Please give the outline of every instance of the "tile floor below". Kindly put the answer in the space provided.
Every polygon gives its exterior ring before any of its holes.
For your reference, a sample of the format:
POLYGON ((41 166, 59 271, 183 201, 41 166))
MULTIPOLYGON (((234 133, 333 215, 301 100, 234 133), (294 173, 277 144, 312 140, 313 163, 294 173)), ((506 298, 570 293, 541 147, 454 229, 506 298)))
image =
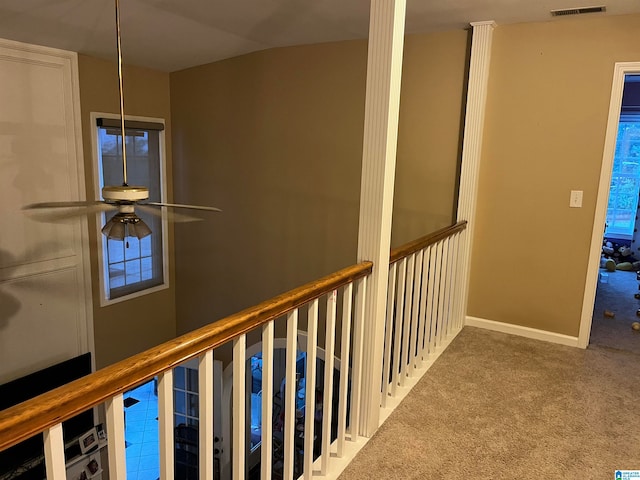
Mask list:
POLYGON ((155 480, 159 478, 159 451, 158 428, 158 399, 154 391, 154 382, 151 381, 126 393, 124 397, 139 400, 134 404, 125 408, 125 429, 127 480, 155 480))

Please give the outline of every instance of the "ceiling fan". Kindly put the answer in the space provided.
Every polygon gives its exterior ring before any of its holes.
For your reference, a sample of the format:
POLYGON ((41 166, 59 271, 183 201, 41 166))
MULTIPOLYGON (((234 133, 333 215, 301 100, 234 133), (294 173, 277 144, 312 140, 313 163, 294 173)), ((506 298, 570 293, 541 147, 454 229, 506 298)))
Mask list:
MULTIPOLYGON (((45 202, 26 205, 23 209, 34 213, 34 219, 53 222, 73 217, 95 213, 111 211, 118 211, 106 223, 101 230, 104 235, 111 239, 122 240, 129 236, 143 238, 151 234, 151 230, 141 218, 136 214, 136 209, 155 215, 161 215, 161 211, 155 207, 165 207, 173 209, 184 209, 220 212, 219 208, 207 206, 176 204, 149 201, 149 189, 145 186, 133 186, 127 184, 127 164, 125 134, 125 122, 121 46, 119 0, 115 0, 116 30, 119 89, 121 150, 123 173, 123 185, 102 187, 102 200, 94 201, 79 201, 45 202)), ((172 212, 170 219, 174 221, 188 221, 201 220, 200 218, 172 212)))

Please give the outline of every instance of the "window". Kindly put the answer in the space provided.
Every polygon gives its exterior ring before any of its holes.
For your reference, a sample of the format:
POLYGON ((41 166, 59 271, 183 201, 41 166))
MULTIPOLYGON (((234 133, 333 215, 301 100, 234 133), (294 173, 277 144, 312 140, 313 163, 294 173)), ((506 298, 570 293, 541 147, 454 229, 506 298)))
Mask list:
POLYGON ((607 228, 606 235, 624 239, 632 239, 634 233, 640 188, 640 115, 623 113, 620 118, 616 146, 607 214, 607 228))
MULTIPOLYGON (((123 241, 109 239, 99 232, 101 279, 104 304, 147 293, 167 286, 165 240, 166 224, 162 217, 136 208, 136 213, 151 229, 151 234, 139 240, 135 237, 128 237, 123 241)), ((125 136, 127 156, 127 176, 129 185, 141 185, 149 188, 149 201, 164 201, 163 195, 165 174, 164 167, 164 120, 128 117, 125 126, 125 136)), ((98 166, 97 191, 101 192, 102 188, 109 185, 121 185, 123 181, 122 160, 121 152, 122 140, 119 117, 93 113, 92 120, 96 126, 94 140, 98 166)), ((117 212, 108 212, 100 215, 99 230, 117 212)))
POLYGON ((174 367, 174 404, 175 426, 186 425, 193 426, 197 428, 199 423, 199 405, 198 370, 192 368, 181 366, 174 367))
MULTIPOLYGON (((183 365, 173 368, 174 417, 175 463, 174 477, 187 480, 198 479, 199 464, 198 460, 199 454, 199 386, 198 369, 183 365)), ((214 474, 214 478, 220 477, 214 474)))

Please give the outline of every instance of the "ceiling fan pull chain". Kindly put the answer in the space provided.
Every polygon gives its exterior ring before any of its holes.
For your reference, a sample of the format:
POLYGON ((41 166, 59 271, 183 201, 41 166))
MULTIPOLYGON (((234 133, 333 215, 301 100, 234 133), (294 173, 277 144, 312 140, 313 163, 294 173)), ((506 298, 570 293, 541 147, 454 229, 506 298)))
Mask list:
POLYGON ((120 25, 119 4, 119 0, 115 0, 116 28, 117 46, 119 87, 120 112, 121 122, 122 148, 123 172, 123 186, 127 186, 127 163, 126 152, 125 129, 124 97, 123 84, 122 62, 121 45, 120 25))

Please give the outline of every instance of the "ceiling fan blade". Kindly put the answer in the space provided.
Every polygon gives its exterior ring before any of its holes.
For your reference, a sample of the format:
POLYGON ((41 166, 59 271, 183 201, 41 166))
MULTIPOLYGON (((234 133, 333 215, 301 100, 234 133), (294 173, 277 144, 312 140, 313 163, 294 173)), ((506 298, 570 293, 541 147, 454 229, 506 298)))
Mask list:
POLYGON ((182 204, 158 203, 160 202, 147 202, 143 205, 149 205, 165 207, 176 208, 180 208, 196 210, 209 211, 222 212, 222 210, 218 208, 214 207, 182 204))
POLYGON ((99 205, 105 205, 105 203, 101 201, 61 201, 59 202, 45 202, 29 204, 24 206, 22 210, 28 210, 50 208, 60 208, 79 207, 99 205))
POLYGON ((47 202, 45 203, 33 204, 22 207, 31 219, 41 222, 55 222, 107 211, 117 210, 118 206, 101 202, 47 202))
MULTIPOLYGON (((176 212, 167 208, 166 212, 167 216, 167 220, 174 223, 184 223, 198 221, 204 220, 201 218, 176 212)), ((144 212, 161 218, 163 211, 155 206, 149 206, 149 204, 139 204, 135 206, 139 211, 144 212)))

